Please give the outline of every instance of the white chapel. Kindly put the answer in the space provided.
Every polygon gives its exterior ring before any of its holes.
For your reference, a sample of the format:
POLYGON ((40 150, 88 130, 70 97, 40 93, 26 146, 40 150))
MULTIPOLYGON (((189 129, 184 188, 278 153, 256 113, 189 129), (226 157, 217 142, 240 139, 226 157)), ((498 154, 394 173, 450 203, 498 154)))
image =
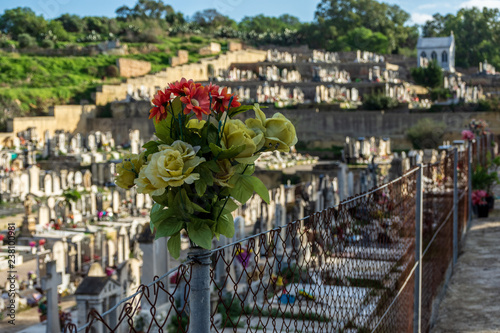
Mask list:
POLYGON ((426 66, 429 61, 436 60, 443 70, 451 72, 455 72, 455 42, 453 32, 447 37, 419 37, 417 44, 417 51, 418 67, 426 66))

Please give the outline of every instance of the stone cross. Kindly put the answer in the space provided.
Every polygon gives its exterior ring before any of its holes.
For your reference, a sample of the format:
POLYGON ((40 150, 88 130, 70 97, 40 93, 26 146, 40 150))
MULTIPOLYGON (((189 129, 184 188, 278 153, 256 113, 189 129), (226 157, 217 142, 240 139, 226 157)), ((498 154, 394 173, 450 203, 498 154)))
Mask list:
POLYGON ((46 277, 42 278, 42 289, 46 292, 47 300, 47 320, 46 333, 60 332, 61 331, 59 319, 58 300, 58 292, 57 288, 62 282, 62 274, 56 271, 56 261, 47 262, 46 269, 47 272, 46 277))

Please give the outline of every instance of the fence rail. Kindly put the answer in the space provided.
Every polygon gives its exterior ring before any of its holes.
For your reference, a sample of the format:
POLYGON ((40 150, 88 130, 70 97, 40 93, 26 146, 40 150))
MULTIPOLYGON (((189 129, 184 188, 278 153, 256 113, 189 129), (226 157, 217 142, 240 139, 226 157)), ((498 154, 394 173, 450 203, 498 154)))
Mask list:
POLYGON ((222 332, 252 332, 271 331, 306 332, 429 332, 432 321, 432 308, 449 276, 454 254, 461 245, 462 235, 469 219, 469 170, 474 152, 449 150, 438 163, 416 167, 401 177, 379 187, 309 216, 222 247, 191 256, 188 261, 146 286, 105 313, 90 312, 86 326, 66 325, 67 332, 222 332), (206 289, 206 297, 189 299, 206 289), (206 273, 206 287, 198 281, 206 273), (421 188, 423 195, 418 195, 421 188))

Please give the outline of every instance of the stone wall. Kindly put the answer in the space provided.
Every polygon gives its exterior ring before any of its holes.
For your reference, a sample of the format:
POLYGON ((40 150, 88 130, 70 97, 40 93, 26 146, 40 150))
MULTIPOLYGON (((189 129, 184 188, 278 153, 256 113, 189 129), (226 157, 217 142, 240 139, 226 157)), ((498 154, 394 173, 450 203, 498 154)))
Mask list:
POLYGON ((221 52, 221 44, 213 42, 211 42, 206 46, 199 49, 201 50, 198 51, 200 55, 211 55, 216 54, 221 52))
MULTIPOLYGON (((500 133, 500 113, 489 112, 429 113, 385 113, 378 111, 338 111, 309 109, 279 110, 270 108, 263 111, 270 117, 276 112, 281 112, 295 124, 299 140, 310 148, 324 148, 329 149, 333 145, 343 145, 346 136, 356 137, 365 136, 390 137, 393 143, 393 147, 397 149, 409 147, 409 143, 406 139, 405 134, 408 128, 416 124, 420 119, 427 118, 446 123, 448 135, 444 139, 459 139, 461 132, 472 118, 479 119, 484 119, 488 122, 493 133, 500 133)), ((148 120, 149 103, 143 101, 132 108, 117 102, 116 119, 87 119, 88 130, 113 131, 113 137, 117 138, 117 144, 127 142, 129 129, 140 129, 142 138, 147 139, 155 132, 152 120, 148 120)), ((245 116, 254 117, 253 111, 248 111, 245 116)))
POLYGON ((178 50, 177 52, 177 56, 175 56, 170 59, 170 63, 172 67, 174 67, 180 65, 185 64, 189 62, 189 52, 186 50, 178 50))
POLYGON ((117 61, 117 65, 119 70, 120 76, 128 78, 140 76, 147 74, 151 71, 151 63, 146 61, 136 60, 132 59, 120 58, 117 61))
POLYGON ((33 117, 18 117, 8 120, 7 127, 7 132, 11 132, 3 135, 4 139, 19 132, 31 127, 36 127, 39 137, 43 139, 46 129, 52 135, 59 129, 72 133, 86 133, 87 129, 86 118, 94 118, 96 115, 96 109, 95 105, 57 105, 49 109, 49 116, 33 117))
POLYGON ((267 53, 265 51, 253 50, 242 50, 240 51, 229 52, 214 57, 202 59, 196 63, 167 68, 155 74, 151 74, 140 77, 128 79, 126 82, 118 85, 105 85, 98 87, 95 96, 95 101, 97 105, 103 105, 118 100, 125 100, 128 91, 143 89, 147 90, 151 96, 159 89, 164 88, 167 83, 178 80, 184 77, 198 81, 208 81, 208 65, 212 65, 214 70, 227 69, 233 63, 255 62, 264 61, 267 53))

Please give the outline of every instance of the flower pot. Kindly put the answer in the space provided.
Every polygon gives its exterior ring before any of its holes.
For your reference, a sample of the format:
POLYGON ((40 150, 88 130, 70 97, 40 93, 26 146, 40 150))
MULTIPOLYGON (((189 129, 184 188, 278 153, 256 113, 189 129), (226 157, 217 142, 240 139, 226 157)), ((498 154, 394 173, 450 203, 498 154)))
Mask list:
POLYGON ((491 195, 490 195, 485 198, 485 199, 488 205, 488 207, 490 211, 493 210, 494 207, 495 197, 491 195))
POLYGON ((478 218, 484 218, 488 217, 489 213, 489 209, 488 204, 484 204, 486 205, 477 205, 477 214, 478 218))

